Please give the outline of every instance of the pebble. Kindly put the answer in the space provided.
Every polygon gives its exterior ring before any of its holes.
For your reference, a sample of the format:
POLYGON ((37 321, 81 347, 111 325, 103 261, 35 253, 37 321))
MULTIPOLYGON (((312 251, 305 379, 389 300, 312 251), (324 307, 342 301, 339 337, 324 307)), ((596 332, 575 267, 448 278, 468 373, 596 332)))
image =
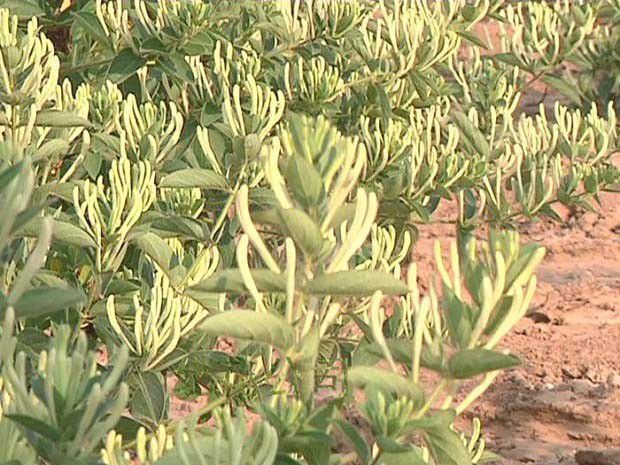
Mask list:
POLYGON ((588 380, 582 379, 576 379, 569 382, 568 385, 573 393, 583 396, 589 394, 593 389, 596 386, 588 380))
POLYGON ((606 382, 609 387, 616 388, 620 388, 620 374, 618 373, 610 373, 607 378, 606 382))
POLYGON ((605 450, 579 450, 575 455, 575 459, 578 465, 618 465, 620 462, 620 449, 609 449, 605 450))

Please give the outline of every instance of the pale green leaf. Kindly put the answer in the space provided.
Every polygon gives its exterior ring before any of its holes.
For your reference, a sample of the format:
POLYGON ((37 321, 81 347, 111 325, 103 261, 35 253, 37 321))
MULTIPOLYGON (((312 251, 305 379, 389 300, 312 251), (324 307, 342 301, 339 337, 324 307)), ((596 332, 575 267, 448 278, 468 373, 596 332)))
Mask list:
POLYGON ((307 294, 314 295, 355 296, 359 297, 372 295, 377 291, 381 291, 387 295, 400 295, 408 293, 408 289, 406 285, 392 275, 384 272, 372 270, 355 270, 353 271, 343 271, 323 274, 318 276, 306 284, 303 289, 307 294))
POLYGON ((294 329, 281 317, 271 313, 243 310, 235 310, 217 314, 206 319, 200 326, 200 330, 211 336, 218 337, 229 337, 274 346, 283 350, 287 350, 295 344, 295 336, 294 329))
POLYGON ((88 128, 93 125, 87 120, 71 112, 51 109, 49 110, 42 110, 36 114, 35 126, 54 127, 65 128, 84 127, 88 128))
MULTIPOLYGON (((60 242, 81 247, 97 247, 96 243, 90 235, 80 227, 73 223, 54 219, 52 227, 53 240, 60 242)), ((14 233, 19 237, 38 237, 43 219, 42 217, 35 217, 14 233)))
POLYGON ((220 190, 229 190, 226 178, 212 170, 195 168, 188 168, 179 170, 164 176, 160 183, 160 187, 173 188, 196 188, 220 190))
POLYGON ((69 287, 38 287, 26 291, 18 298, 13 307, 18 318, 32 318, 54 313, 61 310, 67 309, 72 306, 84 302, 86 298, 85 294, 81 291, 77 289, 69 287))
POLYGON ((280 208, 277 211, 279 217, 288 234, 301 249, 309 256, 314 257, 318 255, 322 248, 323 240, 319 226, 316 223, 311 217, 301 210, 295 208, 285 209, 280 208))
MULTIPOLYGON (((246 287, 240 271, 237 269, 227 269, 216 273, 195 285, 190 289, 202 292, 235 293, 247 293, 248 291, 246 287)), ((251 271, 252 277, 258 289, 263 292, 286 292, 286 286, 285 276, 266 269, 255 269, 251 271)))
POLYGON ((519 358, 510 354, 505 354, 481 348, 460 350, 451 356, 447 364, 448 373, 452 378, 459 379, 464 379, 476 376, 480 374, 502 369, 510 368, 518 365, 520 362, 519 358))

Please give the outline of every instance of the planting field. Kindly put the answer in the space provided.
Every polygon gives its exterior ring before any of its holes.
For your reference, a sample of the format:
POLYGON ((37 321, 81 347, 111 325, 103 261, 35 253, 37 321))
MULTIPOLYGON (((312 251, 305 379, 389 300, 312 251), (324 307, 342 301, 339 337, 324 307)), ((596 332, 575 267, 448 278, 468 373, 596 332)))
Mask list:
MULTIPOLYGON (((522 357, 524 365, 500 376, 482 401, 475 405, 468 417, 480 417, 490 446, 508 460, 502 464, 575 464, 575 452, 612 449, 620 446, 620 296, 620 212, 615 195, 605 195, 601 212, 572 214, 567 210, 562 212, 565 223, 561 225, 550 222, 524 223, 519 226, 524 238, 543 244, 548 249, 548 256, 538 272, 539 290, 527 316, 517 324, 513 333, 507 337, 503 345, 522 357)), ((453 236, 452 227, 445 225, 436 225, 424 231, 414 254, 416 260, 431 269, 430 259, 433 241, 453 236)))
POLYGON ((620 123, 620 0, 563 1, 471 0, 0 0, 0 465, 620 465, 620 123))

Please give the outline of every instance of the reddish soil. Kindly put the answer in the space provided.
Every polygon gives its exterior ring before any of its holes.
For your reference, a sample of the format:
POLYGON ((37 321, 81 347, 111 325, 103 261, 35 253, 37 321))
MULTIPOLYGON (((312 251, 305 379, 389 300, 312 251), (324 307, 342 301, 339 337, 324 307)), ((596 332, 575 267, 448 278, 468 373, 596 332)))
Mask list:
MULTIPOLYGON (((503 465, 529 464, 576 464, 575 453, 582 450, 607 450, 620 446, 620 213, 617 196, 605 195, 599 213, 588 213, 571 216, 564 211, 565 225, 544 221, 521 225, 522 242, 534 241, 547 247, 547 255, 537 274, 539 283, 535 300, 529 313, 503 342, 503 346, 522 358, 523 365, 502 375, 469 413, 482 419, 487 448, 504 456, 503 465)), ((422 231, 415 251, 416 260, 424 269, 431 270, 433 242, 438 239, 445 244, 454 233, 450 225, 436 225, 422 231)))

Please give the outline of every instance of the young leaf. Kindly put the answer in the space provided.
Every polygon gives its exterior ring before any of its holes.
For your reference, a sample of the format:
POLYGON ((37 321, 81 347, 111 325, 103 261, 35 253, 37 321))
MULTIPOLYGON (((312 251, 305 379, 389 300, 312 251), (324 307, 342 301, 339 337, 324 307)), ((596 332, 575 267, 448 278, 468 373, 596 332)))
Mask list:
POLYGON ((341 271, 320 275, 307 283, 303 289, 305 293, 313 295, 355 296, 358 297, 369 296, 378 290, 387 295, 402 295, 408 293, 408 289, 406 285, 392 275, 384 272, 372 270, 355 270, 353 271, 341 271))
POLYGON ((461 348, 467 346, 471 337, 472 327, 468 317, 469 309, 466 303, 462 302, 449 287, 444 287, 444 301, 446 309, 446 324, 450 336, 453 342, 456 346, 461 348))
POLYGON ((466 115, 457 111, 452 112, 454 120, 465 140, 468 144, 482 156, 486 158, 490 157, 491 150, 490 146, 484 135, 471 121, 466 115))
POLYGON ((296 200, 302 205, 307 208, 313 207, 319 204, 324 195, 323 181, 319 173, 313 165, 302 156, 291 156, 287 163, 285 174, 286 184, 291 190, 296 200))
POLYGON ((295 208, 285 209, 280 208, 277 211, 279 218, 290 236, 301 249, 309 256, 314 257, 320 253, 323 243, 323 239, 319 227, 311 217, 301 210, 295 208))
POLYGON ((176 171, 163 177, 160 183, 160 187, 173 188, 197 188, 219 190, 229 190, 228 184, 226 178, 212 170, 195 168, 189 168, 176 171))
MULTIPOLYGON (((248 292, 243 279, 241 273, 238 269, 229 269, 217 272, 189 289, 195 291, 211 293, 230 293, 243 294, 248 292)), ((258 289, 263 292, 286 292, 286 280, 284 275, 279 274, 267 269, 252 269, 251 274, 258 289)))
POLYGON ((283 350, 288 350, 294 345, 295 341, 294 329, 281 317, 275 314, 245 310, 235 310, 217 314, 206 319, 200 326, 200 330, 211 336, 218 337, 230 337, 274 346, 283 350))
POLYGON ((479 348, 461 350, 452 355, 447 364, 448 372, 451 377, 455 379, 464 379, 492 371, 509 368, 516 366, 520 363, 519 357, 509 354, 503 354, 490 350, 479 348))

